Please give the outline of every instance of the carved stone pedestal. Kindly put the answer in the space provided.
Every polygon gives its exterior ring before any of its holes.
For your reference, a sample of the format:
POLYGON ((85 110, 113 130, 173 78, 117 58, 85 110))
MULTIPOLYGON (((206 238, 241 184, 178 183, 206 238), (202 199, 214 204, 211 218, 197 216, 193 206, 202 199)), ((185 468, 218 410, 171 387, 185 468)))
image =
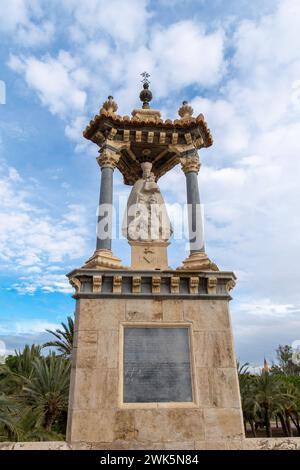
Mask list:
POLYGON ((131 248, 131 269, 162 270, 168 269, 168 265, 167 248, 170 243, 162 241, 153 242, 129 241, 131 248))
POLYGON ((233 286, 234 274, 224 272, 206 273, 179 271, 136 271, 79 269, 68 275, 77 291, 75 295, 76 305, 75 339, 72 368, 67 438, 72 445, 84 442, 89 443, 93 449, 201 449, 226 448, 244 437, 242 416, 229 311, 229 290, 233 286))

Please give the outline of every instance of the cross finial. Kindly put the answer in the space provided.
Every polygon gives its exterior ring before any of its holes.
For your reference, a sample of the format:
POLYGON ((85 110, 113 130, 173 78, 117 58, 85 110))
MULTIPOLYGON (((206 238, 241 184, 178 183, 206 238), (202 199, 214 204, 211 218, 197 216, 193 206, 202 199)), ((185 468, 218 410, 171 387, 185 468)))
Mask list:
POLYGON ((146 72, 144 72, 140 75, 143 77, 142 82, 144 84, 148 84, 149 86, 150 82, 149 79, 150 75, 149 73, 145 71, 146 72))
POLYGON ((146 71, 141 74, 141 75, 143 78, 142 82, 143 84, 143 89, 140 94, 140 98, 143 103, 143 109, 148 109, 150 108, 149 103, 152 99, 152 94, 149 88, 150 81, 149 80, 150 74, 146 71))

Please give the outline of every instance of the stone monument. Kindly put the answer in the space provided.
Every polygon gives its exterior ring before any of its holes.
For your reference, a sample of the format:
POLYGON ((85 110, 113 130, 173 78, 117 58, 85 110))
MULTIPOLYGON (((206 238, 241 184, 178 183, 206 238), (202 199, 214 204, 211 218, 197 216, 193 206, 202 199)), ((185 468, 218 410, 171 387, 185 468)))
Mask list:
POLYGON ((100 147, 98 161, 101 171, 101 180, 96 251, 84 266, 71 272, 68 277, 75 289, 76 309, 75 334, 71 380, 67 438, 71 444, 86 442, 96 449, 205 449, 238 447, 244 435, 241 407, 229 310, 230 292, 235 284, 235 275, 231 272, 222 272, 208 257, 204 248, 198 180, 200 165, 198 150, 212 145, 212 137, 203 116, 193 117, 193 110, 185 101, 179 110, 180 119, 163 120, 159 111, 151 109, 149 104, 152 98, 147 74, 143 74, 142 108, 133 110, 131 117, 116 115, 117 107, 111 95, 83 133, 85 137, 100 147), (181 266, 174 270, 169 267, 167 249, 173 231, 159 186, 159 178, 178 164, 182 167, 186 182, 190 247, 190 253, 181 266), (116 168, 122 173, 125 184, 133 186, 123 221, 123 232, 131 247, 131 267, 124 267, 121 261, 112 251, 112 229, 113 175, 116 168))

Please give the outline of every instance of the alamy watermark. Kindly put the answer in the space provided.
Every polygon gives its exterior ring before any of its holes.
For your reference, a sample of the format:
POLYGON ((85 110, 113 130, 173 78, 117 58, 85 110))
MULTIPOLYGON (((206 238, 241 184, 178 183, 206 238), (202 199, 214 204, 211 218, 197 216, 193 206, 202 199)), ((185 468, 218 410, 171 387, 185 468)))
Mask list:
POLYGON ((6 85, 4 81, 2 80, 0 80, 0 105, 5 105, 6 103, 6 85))
POLYGON ((204 208, 202 204, 160 204, 142 201, 136 204, 127 205, 127 199, 120 195, 117 200, 117 204, 101 204, 98 208, 97 214, 98 218, 97 227, 97 238, 100 240, 113 239, 111 240, 129 239, 135 241, 155 241, 172 239, 185 241, 188 247, 196 250, 204 245, 204 208))

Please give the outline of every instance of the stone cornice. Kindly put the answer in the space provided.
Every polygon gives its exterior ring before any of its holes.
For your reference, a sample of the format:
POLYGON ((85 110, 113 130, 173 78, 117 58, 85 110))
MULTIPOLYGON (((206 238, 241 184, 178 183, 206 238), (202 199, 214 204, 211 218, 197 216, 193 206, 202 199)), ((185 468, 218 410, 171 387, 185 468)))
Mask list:
POLYGON ((108 270, 88 269, 78 269, 71 272, 68 276, 72 285, 76 288, 75 298, 114 297, 122 296, 126 298, 139 297, 149 298, 153 297, 168 298, 202 298, 231 299, 230 292, 235 284, 236 276, 231 272, 187 272, 182 270, 154 271, 132 271, 121 269, 108 270))
POLYGON ((118 133, 122 133, 125 130, 133 131, 143 128, 148 129, 151 131, 165 132, 171 144, 173 133, 184 135, 190 133, 195 137, 199 137, 200 139, 199 146, 201 142, 203 147, 208 147, 212 145, 213 141, 211 133, 206 123, 202 114, 195 118, 193 117, 182 119, 175 119, 174 121, 169 119, 164 120, 159 117, 154 115, 153 117, 146 116, 144 117, 137 113, 132 117, 126 116, 122 116, 108 112, 106 109, 102 108, 99 114, 94 117, 84 131, 83 135, 86 139, 94 141, 104 139, 106 138, 109 131, 109 127, 117 129, 118 133))

